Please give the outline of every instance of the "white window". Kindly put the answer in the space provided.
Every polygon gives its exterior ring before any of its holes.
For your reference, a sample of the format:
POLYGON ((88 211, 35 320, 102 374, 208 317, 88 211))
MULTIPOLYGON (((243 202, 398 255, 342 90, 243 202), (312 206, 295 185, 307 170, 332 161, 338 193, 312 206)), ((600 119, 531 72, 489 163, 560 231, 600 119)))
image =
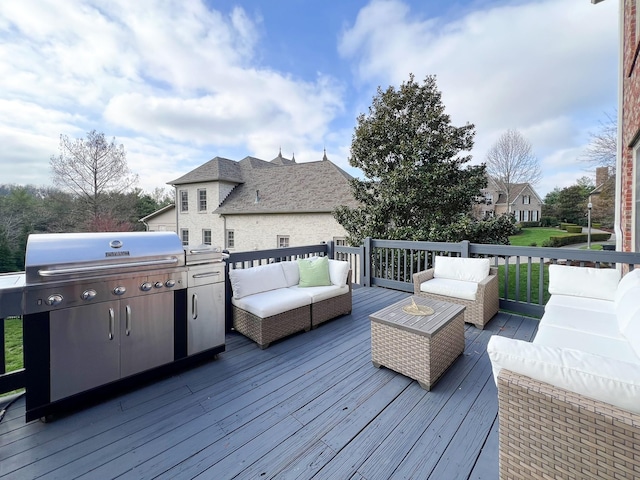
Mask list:
POLYGON ((178 193, 180 193, 180 211, 183 212, 188 212, 188 191, 186 190, 182 190, 178 193))
POLYGON ((347 246, 347 242, 345 237, 334 237, 334 245, 337 246, 347 246))
POLYGON ((226 248, 231 249, 235 248, 235 240, 234 231, 232 230, 226 230, 226 248))
POLYGON ((523 213, 523 221, 529 221, 529 212, 528 210, 524 210, 523 213))
POLYGON ((185 246, 189 245, 189 230, 187 229, 181 229, 180 232, 181 239, 182 241, 182 245, 185 246))
POLYGON ((207 194, 206 189, 198 189, 198 211, 202 212, 207 210, 207 194))
POLYGON ((484 196, 484 200, 485 204, 490 205, 492 204, 493 200, 493 195, 491 194, 485 194, 484 196))
POLYGON ((279 235, 278 237, 277 235, 277 248, 286 248, 290 246, 289 243, 290 239, 289 236, 283 236, 279 235))
POLYGON ((523 204, 530 204, 530 196, 528 195, 523 195, 523 204))
POLYGON ((212 241, 211 229, 203 229, 202 234, 202 243, 205 245, 211 245, 212 241))
POLYGON ((520 211, 516 210, 513 210, 512 212, 514 216, 516 221, 520 221, 520 211))

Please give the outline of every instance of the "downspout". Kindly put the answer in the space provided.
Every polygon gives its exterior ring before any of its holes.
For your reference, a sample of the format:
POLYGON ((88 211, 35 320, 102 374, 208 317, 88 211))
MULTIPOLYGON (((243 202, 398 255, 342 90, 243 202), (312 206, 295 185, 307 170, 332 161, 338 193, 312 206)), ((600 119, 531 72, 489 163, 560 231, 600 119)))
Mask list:
POLYGON ((177 185, 173 187, 175 191, 174 194, 175 213, 176 219, 176 233, 180 238, 181 242, 182 241, 182 237, 180 233, 179 218, 179 209, 178 205, 179 205, 178 191, 178 187, 177 185))
POLYGON ((622 144, 623 138, 622 134, 623 118, 623 93, 624 61, 624 0, 619 0, 619 69, 618 102, 617 136, 616 167, 615 207, 614 231, 616 240, 616 251, 622 251, 623 243, 623 235, 621 227, 621 212, 622 166, 622 144))

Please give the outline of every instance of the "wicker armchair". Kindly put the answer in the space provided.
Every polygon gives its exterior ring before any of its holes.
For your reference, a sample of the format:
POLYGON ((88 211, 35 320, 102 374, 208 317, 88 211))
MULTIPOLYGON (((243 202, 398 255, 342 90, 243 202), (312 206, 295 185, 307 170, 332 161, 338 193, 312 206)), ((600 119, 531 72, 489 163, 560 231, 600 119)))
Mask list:
POLYGON ((531 378, 502 369, 498 376, 499 428, 499 464, 501 480, 541 478, 570 479, 640 478, 640 415, 600 401, 594 400, 531 378))
POLYGON ((491 267, 488 276, 483 280, 478 283, 475 301, 466 299, 424 292, 420 288, 422 283, 426 282, 434 278, 434 268, 413 274, 414 294, 423 296, 437 300, 462 305, 466 307, 465 314, 465 322, 473 324, 481 330, 498 311, 499 307, 499 295, 498 272, 497 267, 491 267))

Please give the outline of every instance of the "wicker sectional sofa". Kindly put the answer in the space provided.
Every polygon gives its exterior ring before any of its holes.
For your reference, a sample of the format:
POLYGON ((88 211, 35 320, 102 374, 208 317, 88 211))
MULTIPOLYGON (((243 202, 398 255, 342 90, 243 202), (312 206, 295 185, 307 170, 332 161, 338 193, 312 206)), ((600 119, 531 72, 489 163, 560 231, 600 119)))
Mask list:
POLYGON ((351 274, 348 262, 332 260, 328 260, 330 285, 304 287, 300 286, 300 274, 298 261, 286 261, 243 269, 230 270, 229 275, 233 293, 232 299, 233 325, 235 330, 253 340, 263 349, 268 347, 271 342, 301 331, 307 331, 326 321, 351 312, 352 306, 351 274))
POLYGON ((500 336, 492 336, 487 347, 498 389, 499 417, 499 450, 500 478, 640 478, 640 268, 621 277, 617 270, 551 265, 549 271, 549 290, 551 297, 547 304, 534 341, 530 343, 500 336))

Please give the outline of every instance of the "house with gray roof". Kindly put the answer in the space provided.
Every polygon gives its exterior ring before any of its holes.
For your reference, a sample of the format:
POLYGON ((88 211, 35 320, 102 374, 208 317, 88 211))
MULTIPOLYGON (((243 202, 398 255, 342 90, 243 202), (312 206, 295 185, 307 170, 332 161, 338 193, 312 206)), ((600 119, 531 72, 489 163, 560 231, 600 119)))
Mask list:
POLYGON ((209 244, 233 251, 241 251, 313 244, 330 241, 343 242, 347 232, 333 219, 332 211, 341 204, 355 208, 357 204, 351 193, 349 181, 352 177, 329 160, 325 154, 322 160, 297 163, 295 158, 287 159, 280 154, 270 162, 249 156, 239 161, 216 157, 202 165, 169 183, 176 189, 177 231, 185 245, 209 244))
POLYGON ((482 190, 482 197, 479 204, 474 207, 474 213, 478 219, 502 215, 509 212, 514 214, 516 221, 521 222, 539 222, 541 219, 541 211, 543 202, 532 186, 528 183, 515 183, 510 185, 510 193, 508 201, 506 191, 493 178, 488 177, 488 187, 482 190))

